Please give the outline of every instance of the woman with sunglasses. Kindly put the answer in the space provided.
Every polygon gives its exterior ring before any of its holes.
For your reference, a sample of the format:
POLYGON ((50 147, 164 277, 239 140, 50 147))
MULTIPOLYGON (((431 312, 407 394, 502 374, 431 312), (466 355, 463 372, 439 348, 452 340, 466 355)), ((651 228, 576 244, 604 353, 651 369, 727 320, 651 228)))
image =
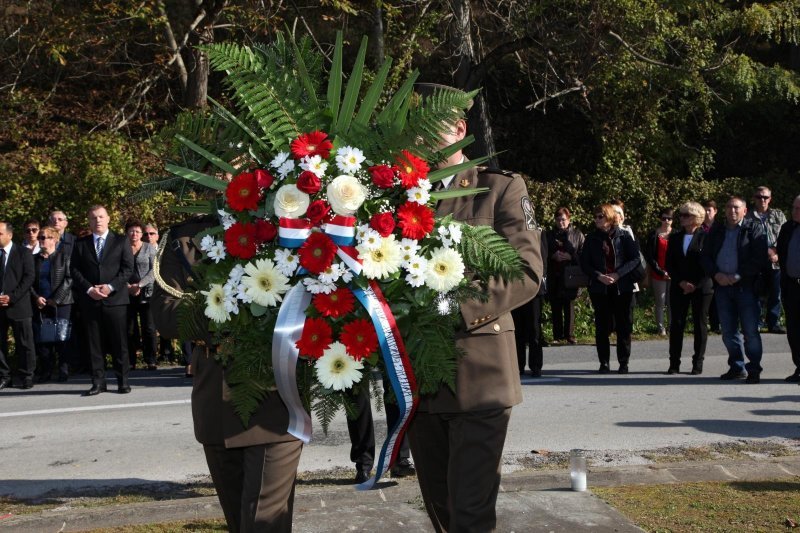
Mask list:
MULTIPOLYGON (((58 320, 69 320, 73 302, 72 279, 70 272, 70 256, 57 248, 59 233, 55 228, 46 225, 38 233, 39 252, 34 256, 35 276, 31 291, 34 308, 39 310, 39 324, 43 318, 58 320)), ((58 356, 58 382, 67 382, 69 370, 65 350, 67 338, 57 342, 36 342, 36 350, 39 360, 37 382, 44 383, 51 379, 56 360, 58 356)))
POLYGON ((706 320, 713 292, 713 282, 706 274, 701 263, 701 256, 707 233, 701 228, 705 218, 705 209, 697 202, 686 202, 678 208, 681 230, 670 235, 666 256, 666 269, 671 273, 672 283, 670 290, 670 325, 669 350, 670 364, 667 374, 677 374, 679 371, 684 332, 689 308, 691 307, 694 327, 694 350, 691 374, 698 375, 702 373, 708 332, 706 320))
POLYGON ((666 336, 666 331, 664 318, 666 309, 669 303, 670 276, 665 266, 666 253, 669 235, 671 235, 674 209, 664 208, 659 211, 659 226, 648 235, 645 246, 644 256, 650 268, 650 280, 655 299, 655 317, 659 336, 666 336))
POLYGON ((30 219, 25 222, 23 226, 24 230, 24 234, 22 244, 25 247, 31 250, 32 255, 35 255, 39 253, 40 249, 38 238, 40 231, 40 224, 38 220, 30 219))
POLYGON ((154 274, 153 269, 157 246, 143 241, 143 224, 138 221, 127 221, 125 229, 134 259, 134 270, 128 282, 129 301, 128 310, 128 327, 130 366, 132 370, 136 368, 136 347, 141 346, 147 370, 152 371, 157 370, 156 357, 156 332, 154 320, 150 307, 150 298, 153 292, 154 274))
POLYGON ((589 278, 588 290, 594 311, 595 337, 598 357, 600 364, 599 373, 609 373, 610 347, 610 325, 609 316, 614 315, 617 335, 617 356, 620 374, 627 374, 631 348, 631 340, 633 317, 633 298, 634 280, 632 274, 640 265, 639 245, 631 238, 630 234, 619 226, 619 218, 611 204, 602 204, 594 211, 595 230, 586 237, 580 259, 581 268, 589 278))

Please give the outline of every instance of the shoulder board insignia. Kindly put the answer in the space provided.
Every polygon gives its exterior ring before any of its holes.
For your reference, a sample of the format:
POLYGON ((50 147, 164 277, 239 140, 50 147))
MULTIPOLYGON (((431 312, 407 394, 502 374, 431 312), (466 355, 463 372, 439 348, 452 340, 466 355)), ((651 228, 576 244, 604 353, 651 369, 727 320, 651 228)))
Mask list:
POLYGON ((497 168, 482 166, 478 166, 477 169, 479 173, 489 173, 502 175, 511 178, 521 177, 521 174, 507 170, 497 168))

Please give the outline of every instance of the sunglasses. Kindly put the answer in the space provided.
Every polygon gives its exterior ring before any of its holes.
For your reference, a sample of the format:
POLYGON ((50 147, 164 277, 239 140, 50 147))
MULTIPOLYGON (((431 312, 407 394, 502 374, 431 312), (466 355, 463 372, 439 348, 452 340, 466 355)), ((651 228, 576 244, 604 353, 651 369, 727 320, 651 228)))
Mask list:
POLYGON ((755 199, 766 200, 770 199, 771 197, 772 196, 760 195, 755 195, 753 198, 755 199))
POLYGON ((158 235, 158 233, 156 232, 144 232, 144 234, 149 235, 158 235))
POLYGON ((43 241, 47 239, 53 239, 53 237, 50 237, 48 236, 43 235, 38 237, 37 238, 38 241, 43 241))
POLYGON ((597 214, 593 216, 595 217, 594 218, 599 220, 600 219, 604 219, 605 217, 605 215, 603 214, 597 214))
POLYGON ((37 233, 39 230, 39 228, 25 228, 24 232, 25 231, 27 233, 37 233))
POLYGON ((669 221, 673 220, 673 217, 664 216, 659 218, 663 221, 669 221))

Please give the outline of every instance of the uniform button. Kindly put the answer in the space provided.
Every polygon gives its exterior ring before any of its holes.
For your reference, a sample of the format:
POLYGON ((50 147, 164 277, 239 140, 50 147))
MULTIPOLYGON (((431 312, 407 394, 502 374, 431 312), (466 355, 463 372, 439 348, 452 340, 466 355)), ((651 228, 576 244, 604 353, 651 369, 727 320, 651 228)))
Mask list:
POLYGON ((495 332, 499 332, 501 328, 499 324, 494 324, 493 328, 495 332))

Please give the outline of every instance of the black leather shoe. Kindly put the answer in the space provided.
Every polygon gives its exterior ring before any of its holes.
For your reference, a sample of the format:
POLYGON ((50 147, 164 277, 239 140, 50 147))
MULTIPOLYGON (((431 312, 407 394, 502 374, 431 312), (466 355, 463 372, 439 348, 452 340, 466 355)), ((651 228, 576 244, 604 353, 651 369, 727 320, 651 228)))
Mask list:
POLYGON ((391 478, 407 477, 417 474, 415 468, 409 459, 402 459, 395 464, 391 469, 391 478))
POLYGON ((361 470, 357 470, 354 480, 356 484, 360 484, 365 482, 370 478, 369 473, 361 470))
POLYGON ((610 368, 608 364, 603 363, 602 362, 598 371, 601 374, 606 374, 610 372, 610 368))
POLYGON ((92 396, 100 394, 102 392, 107 392, 107 387, 105 384, 99 385, 101 384, 93 384, 89 391, 86 394, 86 396, 92 396))
POLYGON ((786 330, 782 327, 780 326, 776 326, 772 328, 769 328, 768 332, 772 334, 786 334, 786 330))
POLYGON ((9 378, 0 378, 0 390, 11 386, 11 379, 9 378))
POLYGON ((680 373, 679 372, 679 366, 677 365, 670 365, 668 369, 667 374, 671 375, 680 373))
POLYGON ((20 388, 25 390, 32 389, 33 387, 33 378, 28 377, 24 379, 22 384, 20 388))
POLYGON ((629 370, 628 369, 628 365, 626 364, 624 365, 620 365, 619 369, 618 370, 618 374, 628 374, 629 370))
POLYGON ((690 373, 692 375, 698 375, 702 374, 703 370, 703 364, 701 363, 694 363, 692 369, 690 373))
POLYGON ((155 371, 158 369, 157 365, 153 364, 149 364, 146 368, 147 371, 155 371))
POLYGON ((535 369, 530 371, 530 375, 533 377, 537 377, 535 378, 541 377, 542 373, 543 372, 539 369, 535 369))
POLYGON ((131 387, 128 385, 124 385, 126 386, 119 386, 118 389, 118 393, 122 394, 126 394, 131 392, 131 387))
POLYGON ((760 373, 750 373, 745 380, 745 383, 750 384, 756 384, 760 383, 760 373))
POLYGON ((720 376, 720 380, 731 380, 744 379, 748 377, 747 372, 743 371, 737 371, 732 369, 720 376))
POLYGON ((784 380, 785 382, 794 383, 800 382, 800 372, 796 372, 791 375, 786 377, 784 380))
POLYGON ((59 383, 63 383, 68 381, 68 374, 63 372, 61 372, 60 374, 59 372, 58 381, 59 383))

